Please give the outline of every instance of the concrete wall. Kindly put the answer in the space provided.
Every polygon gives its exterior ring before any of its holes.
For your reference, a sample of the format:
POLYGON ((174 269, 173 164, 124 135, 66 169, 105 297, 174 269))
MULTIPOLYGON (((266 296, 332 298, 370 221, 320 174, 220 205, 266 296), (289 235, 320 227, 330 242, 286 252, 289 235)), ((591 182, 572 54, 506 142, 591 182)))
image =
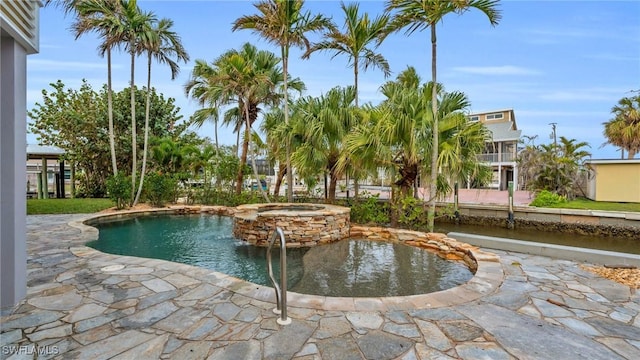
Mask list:
MULTIPOLYGON (((607 211, 522 207, 514 207, 514 214, 516 227, 538 229, 546 231, 558 231, 570 233, 588 233, 595 236, 608 236, 612 235, 624 237, 635 237, 640 238, 640 213, 607 211)), ((459 211, 465 223, 492 226, 505 226, 508 215, 507 206, 460 204, 459 211)))
POLYGON ((589 196, 592 200, 601 201, 624 202, 640 202, 640 162, 632 162, 593 163, 592 162, 591 167, 594 171, 594 175, 590 181, 589 188, 589 196))
POLYGON ((3 36, 0 40, 0 198, 0 304, 1 308, 11 307, 26 295, 26 198, 24 193, 26 146, 26 50, 11 37, 3 36))

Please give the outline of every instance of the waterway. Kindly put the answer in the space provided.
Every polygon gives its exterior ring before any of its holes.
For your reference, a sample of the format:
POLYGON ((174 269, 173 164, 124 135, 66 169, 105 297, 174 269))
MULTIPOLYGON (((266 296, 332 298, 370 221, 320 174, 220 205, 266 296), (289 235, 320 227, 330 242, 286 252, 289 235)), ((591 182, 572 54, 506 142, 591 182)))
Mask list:
POLYGON ((611 237, 603 237, 574 234, 558 232, 550 232, 531 229, 509 229, 501 227, 460 224, 444 223, 437 223, 434 231, 443 233, 458 232, 497 237, 519 240, 585 248, 635 254, 640 254, 640 239, 611 237))

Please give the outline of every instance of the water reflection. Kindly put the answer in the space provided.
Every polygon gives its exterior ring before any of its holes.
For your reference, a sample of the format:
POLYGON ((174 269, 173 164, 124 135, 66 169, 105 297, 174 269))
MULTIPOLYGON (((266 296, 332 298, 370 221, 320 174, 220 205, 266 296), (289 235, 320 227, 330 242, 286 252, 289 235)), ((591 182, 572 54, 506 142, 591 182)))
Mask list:
POLYGON ((420 249, 399 244, 364 240, 345 240, 339 242, 310 249, 303 258, 304 274, 300 282, 291 286, 292 291, 314 295, 367 297, 380 296, 401 296, 428 293, 454 287, 469 280, 473 276, 465 265, 441 259, 436 255, 420 249))

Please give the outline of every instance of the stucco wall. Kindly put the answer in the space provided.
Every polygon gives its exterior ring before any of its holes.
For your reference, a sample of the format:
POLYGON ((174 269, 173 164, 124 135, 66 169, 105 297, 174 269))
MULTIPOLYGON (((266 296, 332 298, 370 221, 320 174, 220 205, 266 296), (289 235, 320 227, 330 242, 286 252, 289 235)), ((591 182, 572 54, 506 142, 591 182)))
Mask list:
POLYGON ((594 176, 591 180, 589 195, 592 200, 601 201, 624 202, 640 202, 640 162, 619 162, 615 163, 610 163, 590 164, 594 172, 594 176))

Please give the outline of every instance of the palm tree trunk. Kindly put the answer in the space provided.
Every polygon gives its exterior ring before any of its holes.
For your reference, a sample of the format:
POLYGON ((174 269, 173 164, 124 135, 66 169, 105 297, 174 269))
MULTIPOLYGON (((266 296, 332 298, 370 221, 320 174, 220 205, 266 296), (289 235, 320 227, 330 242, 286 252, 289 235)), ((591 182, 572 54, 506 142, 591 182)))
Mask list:
MULTIPOLYGON (((289 124, 288 90, 288 46, 282 46, 282 60, 283 66, 284 88, 284 108, 285 124, 289 124)), ((291 161, 291 143, 289 137, 287 137, 286 142, 286 159, 287 191, 287 201, 292 204, 293 201, 293 181, 291 161)))
POLYGON ((137 156, 137 133, 136 129, 135 106, 135 89, 134 85, 135 65, 135 55, 133 39, 130 44, 131 60, 131 78, 130 82, 131 114, 131 120, 132 148, 132 183, 131 204, 133 205, 134 196, 136 189, 137 156))
POLYGON ((438 169, 438 155, 439 150, 438 123, 437 86, 437 79, 436 75, 437 71, 436 64, 436 31, 435 24, 430 24, 431 35, 432 53, 432 99, 433 125, 432 129, 433 133, 432 148, 431 171, 428 218, 428 231, 433 233, 435 217, 435 207, 437 187, 438 169))
MULTIPOLYGON (((264 189, 263 190, 262 185, 259 180, 259 177, 255 160, 255 151, 252 151, 252 155, 251 157, 253 170, 253 174, 259 190, 261 194, 264 198, 267 203, 270 203, 270 200, 264 189)), ((248 131, 251 136, 251 125, 249 116, 248 103, 246 103, 245 107, 246 125, 248 131)), ((248 146, 250 150, 252 147, 251 138, 250 135, 247 140, 248 146)))
POLYGON ((336 190, 337 183, 338 179, 334 171, 330 170, 329 176, 330 180, 328 194, 328 203, 333 204, 335 200, 336 190))
POLYGON ((274 196, 277 198, 279 196, 281 184, 284 177, 286 173, 286 165, 287 164, 279 163, 278 167, 278 172, 276 177, 276 181, 274 187, 274 196))
POLYGON ((108 125, 110 149, 111 155, 112 168, 114 176, 118 175, 117 174, 117 163, 115 147, 114 120, 113 119, 112 80, 111 57, 111 52, 110 48, 107 48, 108 76, 107 91, 108 113, 108 125))
POLYGON ((354 80, 355 100, 355 106, 357 109, 359 105, 358 96, 359 98, 358 87, 358 72, 359 74, 358 67, 358 55, 354 56, 354 80))
POLYGON ((133 205, 134 206, 138 203, 143 187, 147 161, 148 144, 149 128, 150 106, 151 93, 150 89, 151 67, 151 53, 148 53, 148 74, 147 89, 145 109, 145 120, 144 137, 143 154, 142 167, 140 177, 140 181, 136 196, 134 200, 133 205))
POLYGON ((244 167, 247 162, 247 157, 249 142, 250 132, 250 128, 247 126, 250 123, 247 119, 247 125, 245 125, 245 134, 243 142, 242 150, 241 154, 239 167, 236 179, 236 194, 241 194, 243 185, 244 167))

